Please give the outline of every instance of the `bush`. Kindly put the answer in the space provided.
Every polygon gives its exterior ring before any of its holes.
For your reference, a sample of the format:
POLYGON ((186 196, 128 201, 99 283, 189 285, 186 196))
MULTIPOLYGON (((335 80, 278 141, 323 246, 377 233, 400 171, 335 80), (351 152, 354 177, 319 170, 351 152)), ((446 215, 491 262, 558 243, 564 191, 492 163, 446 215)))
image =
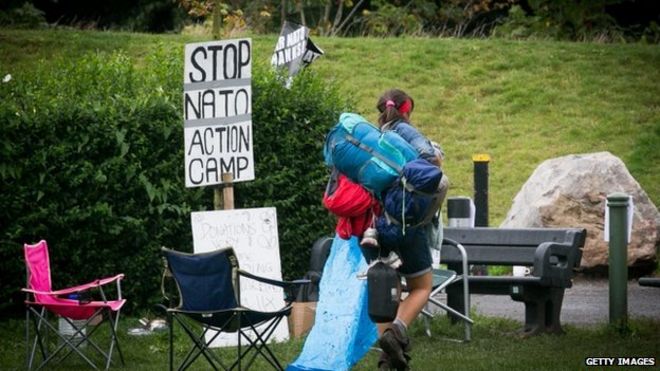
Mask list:
MULTIPOLYGON (((0 84, 0 179, 0 295, 1 311, 15 310, 22 299, 19 289, 24 283, 23 243, 46 239, 50 246, 53 281, 58 288, 119 272, 126 273, 123 289, 129 301, 129 309, 146 308, 160 300, 159 287, 162 268, 159 249, 162 245, 191 252, 190 212, 212 208, 212 187, 187 189, 184 185, 184 173, 181 85, 182 55, 168 55, 162 51, 147 61, 143 69, 137 71, 132 60, 121 54, 90 54, 73 63, 61 62, 28 78, 15 76, 8 82, 0 84)), ((283 271, 286 277, 299 277, 308 267, 309 248, 315 237, 331 232, 332 218, 321 207, 320 201, 326 178, 321 152, 324 134, 346 105, 336 89, 326 86, 313 74, 303 74, 290 91, 284 89, 278 77, 265 66, 255 66, 253 73, 253 111, 256 181, 236 185, 236 207, 277 206, 283 271)))
POLYGON ((528 2, 529 10, 525 11, 519 6, 514 6, 510 9, 508 17, 495 28, 494 35, 504 37, 519 38, 547 38, 561 40, 594 41, 624 41, 624 31, 617 24, 616 19, 607 13, 607 7, 623 3, 623 0, 600 0, 576 2, 571 0, 536 0, 528 2))
POLYGON ((7 11, 0 10, 0 27, 27 28, 42 28, 46 26, 45 13, 37 8, 31 3, 25 2, 20 7, 16 7, 7 11))

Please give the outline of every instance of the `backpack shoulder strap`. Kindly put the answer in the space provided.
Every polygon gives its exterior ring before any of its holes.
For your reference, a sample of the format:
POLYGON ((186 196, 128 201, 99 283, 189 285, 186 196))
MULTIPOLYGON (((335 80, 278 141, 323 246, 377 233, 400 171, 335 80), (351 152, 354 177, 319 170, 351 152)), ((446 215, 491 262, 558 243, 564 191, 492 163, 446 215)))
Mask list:
POLYGON ((384 163, 389 166, 393 169, 399 174, 403 174, 403 168, 396 163, 387 158, 376 151, 371 147, 361 142, 356 138, 347 132, 345 135, 346 140, 352 144, 367 152, 371 155, 384 163))

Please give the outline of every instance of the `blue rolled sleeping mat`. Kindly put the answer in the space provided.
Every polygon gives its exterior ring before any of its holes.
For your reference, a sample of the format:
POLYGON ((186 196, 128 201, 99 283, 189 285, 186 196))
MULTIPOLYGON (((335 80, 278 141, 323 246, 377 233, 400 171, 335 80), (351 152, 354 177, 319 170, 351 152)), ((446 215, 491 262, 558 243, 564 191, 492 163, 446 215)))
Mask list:
POLYGON ((378 196, 382 192, 396 181, 401 174, 404 165, 410 161, 420 158, 418 152, 404 139, 393 131, 382 132, 360 115, 353 113, 342 113, 338 122, 327 135, 324 148, 325 161, 328 166, 334 167, 354 182, 361 185, 378 196))

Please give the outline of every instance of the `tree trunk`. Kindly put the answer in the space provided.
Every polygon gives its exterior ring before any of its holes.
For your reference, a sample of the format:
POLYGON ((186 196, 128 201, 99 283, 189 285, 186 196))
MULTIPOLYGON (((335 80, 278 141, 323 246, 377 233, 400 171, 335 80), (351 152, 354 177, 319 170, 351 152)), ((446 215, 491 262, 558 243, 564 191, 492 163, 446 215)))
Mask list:
POLYGON ((221 12, 222 4, 222 0, 214 0, 214 5, 212 15, 212 35, 214 39, 222 39, 222 34, 221 30, 222 28, 222 22, 223 18, 221 12))
POLYGON ((333 36, 337 35, 341 30, 347 23, 349 20, 361 5, 362 4, 364 0, 360 0, 357 4, 355 4, 347 16, 344 20, 339 26, 335 28, 333 32, 333 36))
POLYGON ((332 27, 331 34, 331 35, 335 35, 335 30, 338 26, 342 18, 343 12, 344 1, 342 0, 338 0, 337 3, 338 3, 338 7, 332 27))
POLYGON ((283 26, 286 20, 286 14, 287 14, 286 10, 287 4, 286 0, 281 0, 281 26, 283 26))
POLYGON ((304 26, 306 26, 306 22, 305 17, 303 0, 297 0, 297 2, 296 2, 298 10, 300 13, 301 24, 304 26))
POLYGON ((330 21, 330 15, 332 7, 332 0, 327 0, 325 6, 323 17, 321 23, 322 36, 326 36, 330 35, 331 24, 330 21))

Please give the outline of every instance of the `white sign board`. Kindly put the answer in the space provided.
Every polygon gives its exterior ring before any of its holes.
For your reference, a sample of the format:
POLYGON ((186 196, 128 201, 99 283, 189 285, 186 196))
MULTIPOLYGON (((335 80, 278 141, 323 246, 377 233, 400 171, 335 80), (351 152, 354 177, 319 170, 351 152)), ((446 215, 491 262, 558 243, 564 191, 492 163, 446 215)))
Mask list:
POLYGON ((185 187, 192 187, 221 184, 223 173, 232 173, 234 182, 254 180, 253 143, 252 139, 251 70, 252 53, 251 48, 251 39, 239 39, 188 44, 185 47, 183 103, 184 113, 185 187))
MULTIPOLYGON (((282 280, 278 236, 276 208, 256 208, 254 209, 242 209, 196 212, 191 213, 194 253, 208 252, 229 246, 233 247, 238 259, 240 268, 253 274, 267 278, 282 280)), ((275 311, 280 309, 285 305, 283 289, 270 285, 262 284, 248 278, 241 278, 240 284, 241 290, 241 304, 246 307, 262 311, 275 311)), ((287 320, 282 320, 270 339, 278 341, 287 340, 289 334, 287 320)), ((222 334, 213 342, 211 346, 230 346, 237 345, 235 332, 234 334, 222 334)), ((216 333, 206 335, 208 340, 216 333)))

